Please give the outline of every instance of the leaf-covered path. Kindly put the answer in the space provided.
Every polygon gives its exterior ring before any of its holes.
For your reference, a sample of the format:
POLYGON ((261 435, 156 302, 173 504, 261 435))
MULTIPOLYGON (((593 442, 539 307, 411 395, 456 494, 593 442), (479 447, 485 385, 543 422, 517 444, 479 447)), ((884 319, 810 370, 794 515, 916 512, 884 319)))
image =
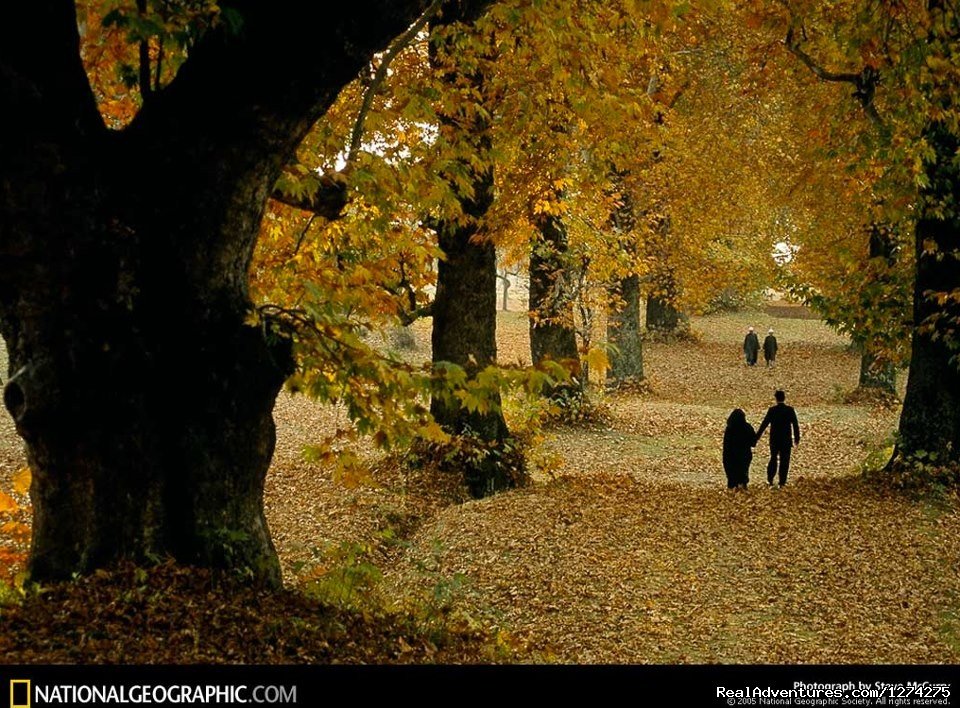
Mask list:
MULTIPOLYGON (((803 482, 776 492, 760 488, 745 494, 673 484, 656 484, 627 477, 595 476, 587 479, 574 477, 486 501, 450 508, 420 534, 413 554, 428 559, 437 539, 443 549, 440 559, 444 574, 463 573, 470 579, 462 600, 465 611, 499 623, 526 640, 543 658, 568 662, 904 663, 957 661, 958 516, 876 493, 857 480, 803 482)), ((401 586, 417 581, 401 566, 390 579, 401 586)))
POLYGON ((647 352, 654 393, 613 397, 610 423, 590 430, 563 430, 552 441, 567 459, 558 479, 486 500, 448 507, 418 532, 407 558, 395 566, 388 579, 400 594, 423 582, 412 561, 437 563, 439 576, 467 578, 459 606, 466 613, 506 628, 528 644, 531 656, 566 662, 861 662, 956 662, 960 657, 960 519, 956 504, 937 505, 878 490, 858 474, 867 454, 881 448, 896 422, 896 411, 842 404, 841 394, 856 384, 858 360, 817 321, 776 320, 782 356, 776 370, 748 369, 739 358, 739 343, 749 320, 746 315, 700 320, 703 342, 652 346, 647 352), (798 410, 804 435, 788 486, 779 491, 765 486, 765 441, 760 444, 751 470, 752 484, 746 492, 726 491, 719 454, 725 417, 734 406, 743 406, 756 426, 777 387, 783 387, 798 410))
MULTIPOLYGON (((879 462, 898 411, 843 403, 842 396, 856 384, 858 359, 819 321, 765 318, 755 313, 702 318, 694 322, 702 341, 647 346, 646 365, 653 391, 608 396, 609 420, 602 424, 554 431, 546 445, 566 458, 556 478, 539 474, 530 487, 466 503, 454 480, 404 472, 383 460, 373 466, 374 485, 345 486, 303 457, 301 448, 343 423, 342 412, 285 395, 277 403, 278 447, 265 490, 267 513, 290 589, 311 589, 313 582, 343 568, 345 557, 376 564, 383 573, 374 592, 388 604, 417 597, 465 625, 497 628, 518 660, 574 662, 886 663, 960 662, 960 503, 919 501, 871 485, 859 472, 870 454, 879 462), (755 426, 779 385, 798 409, 803 435, 787 488, 775 491, 764 484, 764 442, 758 447, 747 492, 728 492, 719 461, 724 420, 734 406, 742 406, 755 426), (739 358, 740 342, 747 325, 776 327, 782 350, 777 369, 747 368, 739 358)), ((153 625, 136 629, 139 615, 102 618, 103 636, 83 651, 57 646, 56 632, 42 641, 26 630, 43 612, 21 616, 17 649, 5 660, 150 661, 170 656, 140 651, 153 625)), ((432 649, 405 652, 391 625, 370 625, 371 640, 360 649, 324 648, 330 637, 296 636, 272 660, 436 660, 432 649)), ((527 327, 521 313, 507 313, 500 318, 501 359, 523 360, 527 327)), ((1 418, 0 488, 6 488, 24 460, 7 418, 1 418)), ((186 628, 204 623, 203 606, 189 601, 179 617, 176 603, 164 604, 164 623, 186 628)), ((222 649, 210 633, 183 660, 245 660, 222 649)), ((491 660, 467 647, 455 649, 445 660, 491 660)), ((215 625, 227 599, 208 593, 215 625)), ((422 328, 420 354, 428 349, 422 328)))

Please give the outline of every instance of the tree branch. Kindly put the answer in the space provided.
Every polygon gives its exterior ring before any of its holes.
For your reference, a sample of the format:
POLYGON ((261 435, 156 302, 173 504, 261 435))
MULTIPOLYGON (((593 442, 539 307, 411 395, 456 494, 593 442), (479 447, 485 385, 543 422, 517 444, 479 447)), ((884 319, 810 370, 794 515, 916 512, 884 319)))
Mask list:
POLYGON ((284 204, 313 214, 331 221, 339 219, 347 202, 347 185, 346 180, 347 170, 321 175, 318 180, 317 189, 311 194, 300 197, 288 194, 275 187, 270 196, 274 200, 284 204))
POLYGON ((379 284, 382 288, 395 297, 407 297, 407 307, 399 310, 397 314, 402 326, 408 326, 420 318, 432 316, 433 312, 433 301, 429 302, 423 305, 418 304, 415 291, 407 276, 404 262, 402 257, 399 262, 400 272, 400 280, 394 285, 383 283, 379 284))
POLYGON ((873 104, 874 97, 876 88, 880 80, 880 74, 876 69, 870 66, 864 66, 860 73, 834 72, 824 69, 806 52, 801 48, 795 34, 795 21, 792 21, 787 31, 785 42, 787 49, 796 56, 819 78, 824 81, 849 83, 855 86, 853 96, 857 99, 868 118, 876 125, 881 128, 885 127, 884 122, 873 104))
POLYGON ((801 49, 794 33, 794 26, 792 23, 786 34, 785 43, 788 49, 800 59, 816 76, 822 80, 834 82, 846 82, 856 85, 860 78, 860 74, 848 73, 839 73, 828 71, 817 64, 811 56, 801 49))
POLYGON ((73 2, 62 0, 32 0, 28 2, 5 3, 0 28, 0 113, 6 120, 0 139, 0 152, 8 142, 21 152, 33 136, 44 134, 44 141, 57 143, 64 139, 82 138, 105 133, 105 127, 80 58, 78 25, 73 2))
POLYGON ((317 217, 317 214, 312 214, 304 227, 301 231, 294 249, 292 256, 296 256, 298 254, 301 247, 310 228, 317 217))
MULTIPOLYGON (((138 54, 139 63, 138 80, 139 88, 143 102, 145 103, 150 100, 153 94, 151 83, 151 71, 149 53, 149 42, 145 37, 139 41, 138 54)), ((146 0, 136 0, 136 6, 138 14, 141 18, 147 13, 146 0)))
POLYGON ((401 324, 405 327, 411 325, 419 319, 433 316, 433 310, 434 304, 432 301, 411 310, 401 310, 398 314, 401 324))
MULTIPOLYGON (((345 187, 336 178, 321 181, 322 194, 299 200, 269 190, 265 195, 260 184, 274 184, 313 124, 329 109, 341 91, 393 37, 409 28, 427 4, 427 0, 353 0, 345 4, 305 3, 295 0, 223 0, 220 7, 236 19, 211 28, 198 40, 174 78, 143 107, 125 131, 126 148, 123 153, 140 165, 147 159, 157 167, 150 177, 163 198, 205 209, 207 222, 223 221, 252 207, 263 208, 260 199, 273 195, 281 201, 326 216, 337 216, 343 207, 345 187), (231 184, 246 185, 231 194, 223 194, 223 175, 231 175, 231 184), (252 200, 249 186, 257 184, 256 198, 252 200)), ((211 233, 219 233, 216 249, 249 235, 214 227, 211 233)), ((216 251, 209 251, 209 258, 220 258, 216 251)))
POLYGON ((276 187, 270 197, 275 200, 330 220, 339 218, 347 202, 346 185, 346 177, 355 161, 362 143, 365 120, 373 104, 374 99, 387 77, 390 64, 415 38, 442 6, 444 0, 433 0, 429 6, 405 32, 395 39, 383 54, 372 79, 366 87, 356 119, 353 126, 344 168, 336 173, 321 175, 317 190, 312 194, 299 198, 285 193, 276 187))
POLYGON ((349 165, 354 161, 361 144, 365 119, 372 105, 374 97, 387 77, 389 66, 396 56, 412 42, 429 21, 438 12, 444 0, 432 0, 431 3, 415 22, 401 35, 394 41, 383 55, 374 75, 365 92, 361 104, 352 132, 346 161, 349 165))

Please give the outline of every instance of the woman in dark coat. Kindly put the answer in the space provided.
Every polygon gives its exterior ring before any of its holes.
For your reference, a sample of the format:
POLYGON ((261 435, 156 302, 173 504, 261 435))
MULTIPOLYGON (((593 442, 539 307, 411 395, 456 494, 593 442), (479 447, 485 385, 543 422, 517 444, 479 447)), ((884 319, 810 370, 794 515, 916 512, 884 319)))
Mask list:
POLYGON ((747 422, 744 411, 738 408, 732 411, 728 419, 724 435, 723 450, 723 463, 729 490, 738 487, 746 488, 748 483, 749 467, 752 460, 752 449, 756 444, 756 433, 754 427, 747 422))

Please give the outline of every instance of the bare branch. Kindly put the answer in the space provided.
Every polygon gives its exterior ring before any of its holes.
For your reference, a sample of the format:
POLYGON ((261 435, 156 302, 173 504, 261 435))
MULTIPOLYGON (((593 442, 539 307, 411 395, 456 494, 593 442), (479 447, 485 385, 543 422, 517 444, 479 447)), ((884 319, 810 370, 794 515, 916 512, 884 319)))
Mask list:
POLYGON ((818 65, 812 57, 799 47, 799 43, 795 36, 793 23, 792 23, 787 32, 785 43, 788 49, 800 59, 816 76, 822 80, 834 82, 846 82, 856 85, 860 78, 860 74, 848 73, 838 73, 829 71, 818 65))
POLYGON ((317 217, 317 214, 313 213, 310 217, 299 235, 295 248, 292 255, 295 256, 298 254, 301 247, 310 228, 317 217))
POLYGON ((400 272, 400 280, 395 285, 381 284, 381 287, 392 295, 399 298, 405 296, 407 300, 407 307, 399 310, 398 316, 403 326, 408 326, 420 318, 432 316, 433 312, 433 301, 420 306, 417 301, 417 294, 407 276, 404 262, 402 257, 399 262, 400 272))
MULTIPOLYGON (((151 98, 153 94, 151 83, 151 70, 149 52, 149 40, 143 37, 139 42, 138 53, 139 64, 138 79, 139 88, 142 99, 145 105, 151 98)), ((138 14, 141 18, 146 14, 147 9, 146 4, 146 0, 136 0, 136 6, 138 14)))
POLYGON ((432 316, 434 303, 432 301, 409 311, 405 310, 400 311, 398 315, 402 326, 409 326, 419 319, 432 316))
POLYGON ((819 78, 824 81, 849 83, 855 86, 854 96, 858 101, 866 114, 874 124, 881 128, 885 127, 884 122, 873 104, 876 88, 880 81, 880 75, 877 69, 867 65, 859 73, 839 72, 833 72, 823 68, 806 52, 801 48, 795 33, 795 21, 792 21, 787 31, 785 42, 787 49, 796 56, 819 78))
POLYGON ((365 120, 372 106, 373 100, 387 76, 389 67, 391 63, 399 53, 411 43, 443 4, 443 0, 434 0, 411 26, 391 44, 382 57, 372 79, 366 88, 357 117, 352 130, 350 143, 346 160, 347 164, 351 164, 355 159, 361 145, 365 120))
POLYGON ((301 198, 289 195, 276 188, 270 196, 278 202, 303 210, 332 221, 339 218, 347 202, 346 177, 355 161, 362 142, 365 120, 372 106, 374 98, 387 77, 390 64, 401 51, 409 45, 443 4, 443 0, 433 0, 430 4, 410 27, 393 41, 382 56, 373 77, 367 86, 352 131, 344 168, 338 172, 321 175, 318 189, 314 194, 301 198))

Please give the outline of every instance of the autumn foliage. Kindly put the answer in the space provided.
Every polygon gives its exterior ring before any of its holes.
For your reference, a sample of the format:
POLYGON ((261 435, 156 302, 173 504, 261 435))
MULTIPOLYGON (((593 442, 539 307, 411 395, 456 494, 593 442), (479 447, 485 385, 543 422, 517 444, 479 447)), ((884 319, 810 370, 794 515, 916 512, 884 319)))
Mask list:
MULTIPOLYGON (((948 2, 705 0, 519 0, 403 3, 368 35, 347 9, 331 11, 342 31, 329 58, 298 44, 289 87, 281 71, 237 110, 246 123, 206 126, 181 141, 191 117, 173 102, 198 63, 238 55, 284 68, 280 36, 246 23, 266 6, 228 0, 77 0, 68 28, 79 52, 71 77, 90 104, 48 137, 43 121, 0 180, 13 236, 25 239, 3 257, 61 259, 35 266, 45 291, 23 276, 0 294, 1 319, 16 379, 5 398, 33 461, 0 490, 0 582, 19 589, 25 576, 30 486, 39 501, 78 468, 106 477, 62 492, 138 501, 148 482, 172 528, 151 536, 154 510, 130 503, 134 542, 116 542, 103 513, 86 515, 82 532, 105 558, 152 558, 155 544, 206 565, 240 565, 241 546, 255 559, 237 571, 279 583, 279 565, 263 515, 263 485, 276 440, 271 408, 279 388, 337 410, 337 421, 303 441, 304 458, 355 489, 371 481, 369 454, 466 474, 472 463, 492 455, 509 468, 509 487, 551 476, 563 463, 543 450, 548 420, 585 427, 613 425, 602 384, 609 379, 632 386, 622 395, 658 395, 659 382, 643 358, 658 345, 641 326, 642 302, 668 313, 690 348, 709 349, 689 327, 690 317, 763 305, 773 293, 805 304, 857 350, 861 384, 882 381, 886 404, 905 396, 899 434, 884 451, 905 461, 894 479, 909 489, 915 472, 951 487, 960 449, 960 210, 958 204, 960 17, 948 2), (465 234, 459 255, 485 254, 520 285, 546 271, 537 302, 522 303, 526 324, 558 326, 575 342, 561 353, 471 351, 455 363, 409 349, 426 327, 460 340, 457 323, 434 317, 440 271, 453 261, 452 234, 465 234), (64 441, 51 417, 30 417, 25 392, 59 376, 43 393, 59 404, 68 379, 81 382, 69 411, 78 425, 101 398, 83 366, 128 387, 89 440, 64 441), (233 524, 217 521, 237 495, 223 479, 254 457, 233 524), (203 401, 158 424, 154 414, 178 409, 180 380, 203 401), (497 418, 494 434, 442 420, 444 409, 474 420, 497 418), (178 482, 198 493, 189 514, 173 501, 178 482), (223 173, 188 163, 221 150, 223 173), (39 202, 72 206, 29 221, 39 202), (135 443, 106 434, 129 422, 135 443), (629 354, 635 369, 622 377, 616 367, 629 354), (897 374, 909 364, 911 379, 898 387, 897 374)), ((0 99, 11 114, 34 93, 11 81, 16 62, 0 52, 0 99)), ((100 561, 79 541, 49 573, 66 575, 100 561)), ((619 500, 632 485, 576 482, 585 494, 619 500)), ((685 392, 690 386, 735 393, 697 374, 671 382, 685 392)), ((242 79, 220 76, 215 88, 242 90, 242 79)), ((797 657, 793 644, 766 660, 797 657)), ((495 312, 481 334, 494 342, 495 312)), ((712 376, 728 365, 701 359, 712 376)), ((47 530, 71 516, 48 515, 47 530)))

